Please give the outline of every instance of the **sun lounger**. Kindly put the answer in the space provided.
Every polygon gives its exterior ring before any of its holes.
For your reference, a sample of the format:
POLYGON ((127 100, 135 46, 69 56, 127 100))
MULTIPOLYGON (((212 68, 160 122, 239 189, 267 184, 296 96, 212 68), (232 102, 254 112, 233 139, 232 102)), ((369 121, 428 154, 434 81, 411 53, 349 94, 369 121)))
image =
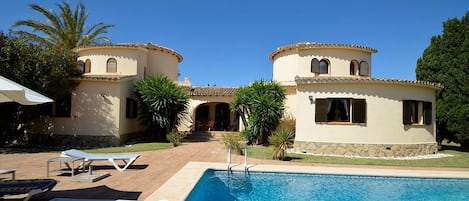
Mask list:
POLYGON ((50 191, 57 183, 57 181, 52 179, 32 179, 28 180, 4 180, 0 181, 0 197, 7 195, 16 195, 27 194, 27 195, 28 196, 23 199, 26 201, 30 199, 34 196, 37 196, 43 193, 50 191))
POLYGON ((14 180, 15 178, 15 174, 16 170, 14 169, 0 169, 0 175, 5 174, 11 174, 11 179, 14 180))
POLYGON ((93 154, 74 149, 70 149, 62 152, 62 156, 69 157, 85 158, 85 161, 89 163, 85 165, 89 165, 94 161, 109 161, 117 170, 122 171, 126 170, 126 169, 134 163, 136 159, 140 157, 140 155, 138 154, 93 154), (119 160, 123 161, 126 164, 122 168, 115 162, 119 160))

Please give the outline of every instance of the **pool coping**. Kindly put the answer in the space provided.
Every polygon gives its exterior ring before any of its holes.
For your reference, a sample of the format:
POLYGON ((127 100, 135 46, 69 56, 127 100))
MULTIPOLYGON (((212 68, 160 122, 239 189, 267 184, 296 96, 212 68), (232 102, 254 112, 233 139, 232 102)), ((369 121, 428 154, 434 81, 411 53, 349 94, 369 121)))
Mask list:
MULTIPOLYGON (((253 164, 246 166, 249 171, 277 172, 298 173, 334 174, 339 175, 354 175, 377 176, 417 177, 434 178, 458 178, 469 179, 469 172, 460 170, 446 170, 424 169, 402 169, 398 168, 352 167, 339 167, 317 166, 305 166, 283 165, 260 165, 253 164)), ((219 170, 227 170, 228 166, 227 163, 195 162, 189 162, 158 189, 149 196, 145 201, 184 201, 188 196, 201 177, 208 169, 219 170)), ((241 164, 232 164, 232 171, 244 171, 245 167, 241 164)))

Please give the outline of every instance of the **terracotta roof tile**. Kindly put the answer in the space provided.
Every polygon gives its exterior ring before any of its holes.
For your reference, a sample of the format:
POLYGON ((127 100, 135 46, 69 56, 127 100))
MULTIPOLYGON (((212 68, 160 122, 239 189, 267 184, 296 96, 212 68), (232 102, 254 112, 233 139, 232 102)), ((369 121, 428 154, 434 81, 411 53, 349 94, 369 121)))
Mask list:
POLYGON ((95 80, 112 81, 118 81, 132 79, 136 77, 136 75, 128 75, 110 74, 84 74, 82 77, 78 78, 74 78, 74 80, 95 80))
POLYGON ((97 48, 116 48, 123 47, 138 48, 140 47, 148 49, 155 50, 163 51, 176 56, 177 57, 179 62, 183 61, 183 57, 178 53, 174 50, 163 46, 151 43, 120 43, 118 44, 105 44, 86 46, 78 47, 74 49, 77 53, 78 52, 82 50, 97 48))
POLYGON ((327 83, 380 83, 397 84, 401 84, 419 86, 423 86, 432 88, 437 89, 444 88, 440 83, 426 82, 428 81, 410 80, 393 79, 379 78, 362 77, 354 76, 342 76, 344 77, 336 76, 329 76, 307 77, 302 77, 296 76, 294 81, 298 84, 304 84, 327 83))
POLYGON ((188 90, 190 96, 230 96, 235 95, 238 88, 239 87, 191 87, 186 89, 188 90))
POLYGON ((338 48, 355 49, 364 51, 372 53, 376 53, 377 49, 372 48, 363 46, 344 44, 332 44, 313 42, 299 42, 299 43, 283 46, 278 48, 269 55, 269 59, 273 61, 276 55, 277 55, 282 52, 295 49, 302 49, 321 48, 338 48))

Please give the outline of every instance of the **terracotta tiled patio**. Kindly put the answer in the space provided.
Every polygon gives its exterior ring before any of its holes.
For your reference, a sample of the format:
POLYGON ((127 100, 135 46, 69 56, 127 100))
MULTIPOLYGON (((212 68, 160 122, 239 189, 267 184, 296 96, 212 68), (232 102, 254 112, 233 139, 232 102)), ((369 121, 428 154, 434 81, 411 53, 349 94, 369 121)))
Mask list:
MULTIPOLYGON (((115 169, 107 162, 93 162, 95 171, 109 172, 111 176, 92 183, 71 181, 70 174, 63 174, 59 172, 50 172, 50 178, 55 179, 59 181, 55 188, 42 199, 46 200, 57 197, 66 198, 79 198, 124 199, 134 199, 143 200, 156 190, 180 169, 190 161, 215 162, 226 162, 227 158, 227 150, 219 141, 209 141, 207 142, 190 142, 174 148, 166 150, 142 152, 140 158, 128 169, 124 172, 120 172, 115 169)), ((57 157, 60 153, 15 153, 13 154, 0 154, 0 168, 5 169, 16 169, 16 179, 46 178, 46 173, 47 159, 57 157)), ((240 156, 233 155, 233 162, 241 163, 244 159, 240 156)), ((273 164, 282 162, 272 161, 255 160, 259 163, 269 163, 273 164)), ((58 167, 58 163, 50 163, 51 167, 58 167)), ((1 175, 0 178, 6 178, 11 175, 1 175)))
MULTIPOLYGON (((155 151, 142 152, 140 157, 133 166, 123 172, 116 171, 109 163, 105 162, 93 163, 96 167, 96 171, 110 172, 110 176, 101 180, 92 183, 71 181, 69 175, 56 172, 51 172, 49 178, 55 179, 59 181, 56 187, 49 193, 41 199, 46 200, 59 197, 64 198, 88 198, 111 199, 125 199, 144 200, 155 191, 178 171, 190 161, 211 162, 219 162, 224 163, 227 159, 227 150, 219 141, 208 141, 206 142, 187 142, 180 146, 171 149, 155 151)), ((0 154, 0 168, 7 169, 11 168, 16 170, 16 179, 46 178, 46 161, 50 158, 57 157, 59 153, 16 153, 14 154, 0 154)), ((303 164, 277 161, 265 159, 266 160, 248 158, 249 164, 270 164, 299 165, 322 166, 326 168, 334 165, 303 164)), ((232 159, 233 163, 242 163, 244 159, 242 156, 234 155, 232 159)), ((1 175, 0 177, 7 177, 10 175, 1 175)), ((469 172, 467 169, 457 169, 469 172)), ((450 171, 453 169, 445 169, 450 171)))

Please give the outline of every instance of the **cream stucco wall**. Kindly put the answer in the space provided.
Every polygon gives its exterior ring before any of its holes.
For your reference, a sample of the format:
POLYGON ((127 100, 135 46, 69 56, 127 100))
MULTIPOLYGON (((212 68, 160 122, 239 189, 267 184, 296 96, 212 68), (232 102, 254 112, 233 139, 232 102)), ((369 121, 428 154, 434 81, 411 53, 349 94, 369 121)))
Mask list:
POLYGON ((104 47, 82 48, 78 53, 79 55, 78 60, 85 62, 88 58, 91 62, 91 71, 88 75, 99 74, 137 75, 137 80, 142 80, 146 76, 159 74, 163 74, 172 80, 177 80, 178 76, 178 65, 180 61, 180 57, 168 52, 152 48, 148 49, 143 47, 113 46, 108 47, 104 45, 104 47), (115 58, 117 61, 117 73, 106 73, 106 64, 109 58, 115 58))
POLYGON ((134 79, 130 79, 125 81, 121 82, 120 87, 119 98, 120 96, 119 107, 119 134, 122 135, 136 133, 142 130, 139 123, 138 118, 129 118, 126 116, 127 106, 127 97, 136 101, 138 99, 135 97, 134 90, 134 79))
POLYGON ((173 55, 167 54, 166 52, 155 50, 151 50, 148 55, 147 60, 148 58, 148 63, 146 73, 148 75, 155 75, 159 73, 160 73, 166 76, 171 80, 177 80, 178 78, 178 65, 179 61, 178 58, 173 55))
POLYGON ((137 70, 138 64, 145 64, 144 57, 144 52, 136 48, 131 48, 117 49, 110 48, 106 49, 89 49, 79 52, 78 60, 82 60, 84 62, 89 58, 91 62, 91 70, 90 74, 107 74, 106 69, 106 65, 109 58, 115 58, 117 62, 117 74, 124 75, 137 75, 137 70))
MULTIPOLYGON (((283 85, 295 85, 294 78, 298 75, 299 71, 299 62, 298 55, 296 54, 292 54, 292 52, 284 52, 279 54, 276 58, 273 64, 273 79, 283 85)), ((304 67, 307 68, 307 66, 304 67)))
POLYGON ((120 101, 119 97, 120 93, 119 84, 115 82, 83 81, 72 94, 72 100, 71 117, 56 117, 50 118, 51 125, 50 134, 69 135, 102 136, 119 136, 119 124, 118 122, 120 101))
POLYGON ((285 87, 286 94, 285 103, 285 110, 284 114, 289 115, 292 117, 295 117, 295 115, 298 111, 297 110, 297 103, 296 105, 297 100, 296 87, 285 87))
POLYGON ((298 108, 296 115, 296 141, 304 141, 342 143, 379 144, 402 144, 435 143, 435 115, 433 111, 432 116, 433 123, 429 125, 407 126, 402 123, 403 111, 403 105, 402 100, 418 100, 432 102, 433 110, 435 112, 435 97, 433 88, 425 87, 420 87, 403 84, 375 84, 377 83, 331 84, 321 84, 299 85, 298 90, 296 103, 298 108), (310 103, 309 96, 314 97, 314 100, 321 98, 355 98, 366 99, 367 109, 367 116, 366 124, 335 125, 331 123, 315 123, 315 103, 310 103))
POLYGON ((305 77, 306 76, 350 76, 350 63, 354 60, 358 62, 365 61, 370 65, 370 77, 372 68, 371 53, 367 51, 362 51, 354 49, 332 48, 315 48, 313 49, 295 49, 283 52, 276 55, 273 65, 273 80, 277 81, 284 85, 294 85, 295 76, 305 77), (324 59, 329 60, 329 74, 316 74, 311 72, 311 61, 314 57, 319 60, 324 59))

